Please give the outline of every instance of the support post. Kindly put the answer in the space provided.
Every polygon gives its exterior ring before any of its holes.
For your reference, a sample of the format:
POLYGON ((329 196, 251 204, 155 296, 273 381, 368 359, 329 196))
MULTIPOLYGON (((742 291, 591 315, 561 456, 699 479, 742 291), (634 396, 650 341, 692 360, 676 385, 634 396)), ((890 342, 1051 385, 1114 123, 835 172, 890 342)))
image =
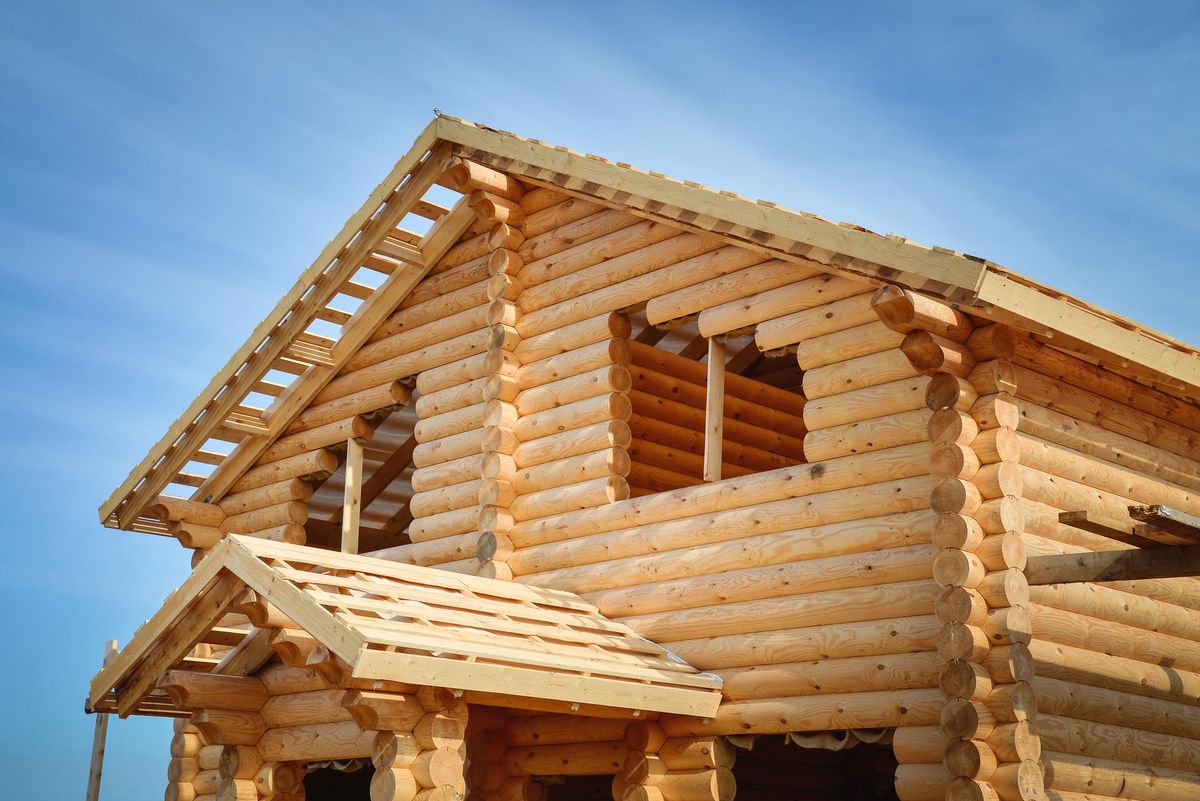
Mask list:
POLYGON ((722 456, 726 347, 724 339, 717 337, 711 337, 708 342, 707 384, 703 470, 703 479, 707 482, 721 481, 722 476, 722 456))
MULTIPOLYGON (((109 714, 105 713, 96 713, 92 752, 86 797, 86 801, 98 801, 103 767, 108 721, 109 714)), ((105 666, 117 651, 117 640, 111 640, 106 643, 103 662, 105 666)))
POLYGON ((349 438, 347 442, 347 450, 345 466, 344 505, 342 515, 341 550, 346 553, 357 554, 359 550, 359 529, 361 506, 364 442, 357 438, 349 438))

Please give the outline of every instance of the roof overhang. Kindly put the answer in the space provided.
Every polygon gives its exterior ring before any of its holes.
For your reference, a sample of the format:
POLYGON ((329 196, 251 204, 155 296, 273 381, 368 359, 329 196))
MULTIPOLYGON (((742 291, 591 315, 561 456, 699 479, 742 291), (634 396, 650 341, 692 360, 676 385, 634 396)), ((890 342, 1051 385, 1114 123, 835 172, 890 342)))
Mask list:
MULTIPOLYGON (((700 672, 623 625, 604 618, 595 607, 572 594, 353 555, 236 536, 226 537, 91 681, 89 707, 127 714, 171 714, 170 706, 153 692, 161 676, 185 663, 196 644, 251 590, 344 664, 352 679, 440 687, 471 693, 621 709, 712 717, 720 701, 720 678, 700 672)), ((210 673, 238 675, 238 651, 258 639, 251 632, 207 669, 210 673)))

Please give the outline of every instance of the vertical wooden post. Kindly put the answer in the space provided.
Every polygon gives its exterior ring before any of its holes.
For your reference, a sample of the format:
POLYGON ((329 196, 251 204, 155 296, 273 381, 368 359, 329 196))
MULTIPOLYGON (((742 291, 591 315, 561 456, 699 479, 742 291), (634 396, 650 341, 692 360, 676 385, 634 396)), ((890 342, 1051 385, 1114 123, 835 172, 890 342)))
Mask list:
POLYGON ((721 481, 723 428, 726 348, 724 339, 713 337, 708 342, 707 387, 703 468, 703 479, 707 482, 721 481))
MULTIPOLYGON (((92 753, 86 797, 86 801, 98 801, 103 767, 108 719, 108 713, 96 713, 92 753)), ((103 663, 107 664, 117 651, 117 640, 111 640, 106 643, 103 663)))
POLYGON ((347 451, 345 465, 344 505, 342 517, 341 550, 346 553, 357 554, 359 550, 359 531, 361 504, 364 444, 362 440, 350 437, 347 441, 347 451))

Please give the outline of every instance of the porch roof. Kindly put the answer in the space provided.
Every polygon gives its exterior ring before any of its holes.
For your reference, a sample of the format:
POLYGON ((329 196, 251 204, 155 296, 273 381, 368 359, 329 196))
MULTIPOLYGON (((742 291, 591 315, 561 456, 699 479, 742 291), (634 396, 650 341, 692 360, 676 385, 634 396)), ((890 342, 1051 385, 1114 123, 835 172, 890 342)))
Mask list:
POLYGON ((114 708, 120 715, 171 713, 154 694, 157 679, 173 667, 236 675, 251 664, 241 657, 260 640, 252 628, 210 665, 197 664, 191 653, 251 591, 348 665, 351 677, 369 681, 388 681, 559 702, 711 717, 719 705, 721 679, 701 672, 621 624, 606 619, 596 608, 573 594, 354 555, 231 535, 223 540, 91 681, 88 704, 100 711, 114 708))

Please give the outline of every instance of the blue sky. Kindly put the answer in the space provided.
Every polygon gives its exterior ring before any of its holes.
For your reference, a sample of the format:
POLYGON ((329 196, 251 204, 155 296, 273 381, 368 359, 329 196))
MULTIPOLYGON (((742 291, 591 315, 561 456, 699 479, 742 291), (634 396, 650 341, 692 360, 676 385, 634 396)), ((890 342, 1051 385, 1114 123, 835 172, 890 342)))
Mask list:
MULTIPOLYGON (((0 587, 8 641, 0 672, 7 694, 0 739, 0 798, 81 798, 93 721, 81 713, 84 690, 107 638, 125 639, 186 574, 187 554, 172 541, 100 529, 94 509, 179 413, 409 145, 434 109, 886 232, 981 255, 1195 343, 1200 341, 1195 307, 1200 220, 1200 8, 1188 2, 1009 4, 975 2, 506 4, 343 2, 71 3, 7 2, 0 11, 0 213, 4 392, 0 392, 0 435, 5 446, 0 587)), ((130 720, 111 725, 104 798, 133 801, 162 798, 168 723, 130 720)))

